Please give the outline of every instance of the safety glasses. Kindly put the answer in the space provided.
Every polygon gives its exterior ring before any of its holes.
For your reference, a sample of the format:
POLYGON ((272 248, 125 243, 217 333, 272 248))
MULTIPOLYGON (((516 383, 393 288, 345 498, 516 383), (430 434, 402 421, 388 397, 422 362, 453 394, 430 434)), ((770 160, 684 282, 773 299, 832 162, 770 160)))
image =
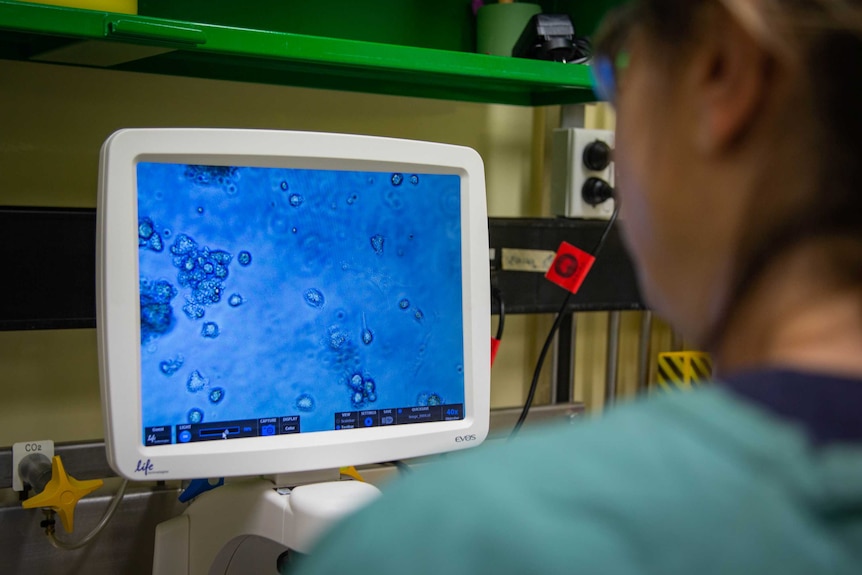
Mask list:
POLYGON ((614 57, 603 56, 599 58, 594 57, 591 66, 591 78, 593 91, 599 99, 615 106, 618 89, 618 78, 623 71, 628 67, 629 59, 629 54, 626 52, 620 52, 614 57))

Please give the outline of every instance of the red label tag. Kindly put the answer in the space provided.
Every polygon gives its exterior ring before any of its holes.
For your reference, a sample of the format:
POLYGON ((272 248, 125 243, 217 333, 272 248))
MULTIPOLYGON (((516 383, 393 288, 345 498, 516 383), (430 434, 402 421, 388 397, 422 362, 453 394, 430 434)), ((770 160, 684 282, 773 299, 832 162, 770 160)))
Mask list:
POLYGON ((552 282, 573 293, 577 293, 595 261, 595 257, 564 241, 558 249, 556 256, 545 277, 552 282))
POLYGON ((491 338, 491 366, 493 366, 495 360, 500 346, 501 341, 495 338, 491 338))

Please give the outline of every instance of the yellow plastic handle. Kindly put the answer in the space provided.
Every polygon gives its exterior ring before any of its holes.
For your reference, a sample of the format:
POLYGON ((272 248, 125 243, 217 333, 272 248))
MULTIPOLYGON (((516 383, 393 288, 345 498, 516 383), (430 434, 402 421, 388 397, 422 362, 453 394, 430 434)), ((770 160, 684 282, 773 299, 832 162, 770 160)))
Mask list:
POLYGON ((74 525, 74 511, 77 503, 80 499, 104 485, 101 479, 81 481, 69 476, 66 472, 59 456, 54 456, 52 460, 52 476, 42 492, 26 500, 22 504, 24 508, 50 508, 57 512, 67 533, 72 533, 74 525))

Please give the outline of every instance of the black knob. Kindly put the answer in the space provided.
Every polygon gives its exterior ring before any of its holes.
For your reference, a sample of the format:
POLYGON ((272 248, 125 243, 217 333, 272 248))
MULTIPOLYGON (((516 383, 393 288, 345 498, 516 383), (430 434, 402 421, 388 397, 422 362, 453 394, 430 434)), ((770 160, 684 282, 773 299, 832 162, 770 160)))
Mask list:
POLYGON ((585 202, 592 206, 596 206, 613 197, 613 189, 607 181, 594 177, 590 177, 585 182, 582 189, 582 196, 585 202))
POLYGON ((585 147, 583 154, 583 161, 585 166, 591 170, 598 171, 605 170, 611 162, 612 150, 608 144, 600 140, 596 140, 585 147))

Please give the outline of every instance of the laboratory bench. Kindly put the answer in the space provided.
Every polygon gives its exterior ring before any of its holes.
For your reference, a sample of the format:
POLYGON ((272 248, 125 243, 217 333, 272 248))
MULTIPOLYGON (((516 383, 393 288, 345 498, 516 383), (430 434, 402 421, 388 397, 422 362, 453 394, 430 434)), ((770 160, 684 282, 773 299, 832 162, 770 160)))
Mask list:
MULTIPOLYGON (((147 575, 151 573, 156 528, 158 524, 184 512, 188 505, 177 501, 184 485, 178 481, 136 483, 129 487, 111 521, 100 535, 88 546, 74 551, 59 550, 50 545, 40 525, 41 513, 22 508, 17 501, 0 498, 0 537, 3 560, 2 573, 16 574, 35 573, 61 573, 65 575, 95 575, 102 574, 147 575)), ((87 531, 98 522, 120 484, 107 463, 103 442, 88 442, 56 446, 56 451, 80 480, 111 477, 96 495, 82 499, 76 509, 75 522, 80 530, 87 531)), ((538 406, 531 411, 526 424, 533 425, 554 422, 575 421, 583 412, 583 404, 538 406)), ((492 410, 489 443, 505 441, 519 414, 520 409, 492 410)), ((366 481, 381 487, 399 472, 392 465, 367 465, 357 469, 366 481)), ((12 449, 0 448, 0 494, 10 491, 12 476, 12 449)), ((413 469, 433 463, 435 457, 406 461, 413 469)))

